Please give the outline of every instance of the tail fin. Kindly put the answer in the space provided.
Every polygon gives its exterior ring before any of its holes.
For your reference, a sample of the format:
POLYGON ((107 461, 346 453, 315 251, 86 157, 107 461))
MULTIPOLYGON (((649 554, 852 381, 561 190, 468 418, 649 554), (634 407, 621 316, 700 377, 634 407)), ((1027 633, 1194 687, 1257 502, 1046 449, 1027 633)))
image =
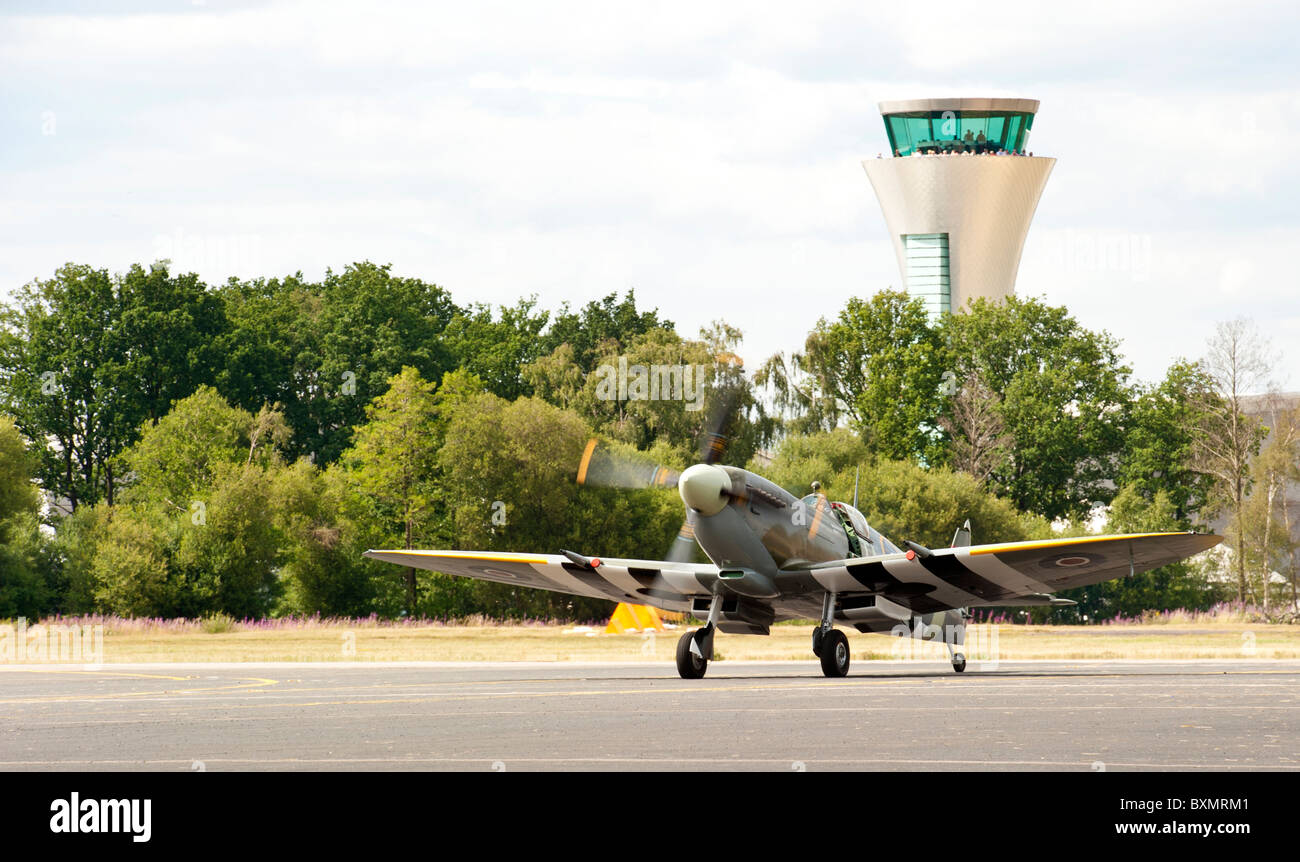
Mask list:
POLYGON ((969 518, 964 523, 962 527, 955 532, 951 545, 952 548, 967 547, 971 546, 972 542, 972 533, 969 518))

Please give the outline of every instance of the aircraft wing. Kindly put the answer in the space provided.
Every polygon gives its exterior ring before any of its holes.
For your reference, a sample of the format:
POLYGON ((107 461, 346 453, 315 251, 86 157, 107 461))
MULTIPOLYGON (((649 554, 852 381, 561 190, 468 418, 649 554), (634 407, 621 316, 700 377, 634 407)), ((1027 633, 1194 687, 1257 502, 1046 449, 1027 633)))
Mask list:
POLYGON ((697 577, 704 574, 712 584, 719 570, 712 565, 614 558, 588 558, 561 555, 441 550, 369 550, 363 556, 385 562, 489 581, 604 599, 652 605, 670 610, 689 610, 692 597, 711 593, 697 577))
POLYGON ((1047 593, 1094 584, 1151 570, 1189 557, 1218 545, 1223 539, 1218 535, 1180 532, 1087 537, 976 546, 968 549, 963 564, 971 568, 995 571, 990 561, 1031 581, 1043 584, 1047 593))
MULTIPOLYGON (((816 616, 820 609, 820 594, 828 590, 844 596, 878 594, 919 614, 964 607, 1046 605, 1063 604, 1050 594, 1142 572, 1194 555, 1222 542, 1220 536, 1194 533, 1154 533, 1073 538, 937 549, 925 554, 910 552, 842 560, 779 572, 776 581, 782 595, 773 602, 779 618, 816 616)), ((385 562, 496 582, 605 599, 652 605, 669 610, 690 611, 693 596, 709 596, 720 571, 715 565, 615 558, 584 558, 579 556, 465 551, 370 550, 363 556, 385 562)))
POLYGON ((831 590, 847 595, 867 593, 881 595, 916 612, 927 613, 951 608, 1007 605, 1052 604, 1051 593, 1143 572, 1193 555, 1221 543, 1220 536, 1194 533, 1152 533, 1124 535, 1083 537, 938 549, 923 554, 912 552, 843 560, 780 573, 778 583, 783 592, 831 590))

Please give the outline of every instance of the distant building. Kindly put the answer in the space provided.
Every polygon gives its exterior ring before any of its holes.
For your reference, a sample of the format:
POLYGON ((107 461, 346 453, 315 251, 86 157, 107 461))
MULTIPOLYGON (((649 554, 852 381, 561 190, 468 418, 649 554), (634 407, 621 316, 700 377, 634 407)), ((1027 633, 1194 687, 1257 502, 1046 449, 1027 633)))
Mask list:
POLYGON ((1003 298, 1013 293, 1027 229, 1056 159, 1027 156, 1027 141, 1040 103, 1036 100, 992 98, 948 98, 883 102, 879 104, 893 157, 864 160, 863 165, 881 204, 907 293, 922 298, 932 317, 958 310, 975 297, 1003 298))

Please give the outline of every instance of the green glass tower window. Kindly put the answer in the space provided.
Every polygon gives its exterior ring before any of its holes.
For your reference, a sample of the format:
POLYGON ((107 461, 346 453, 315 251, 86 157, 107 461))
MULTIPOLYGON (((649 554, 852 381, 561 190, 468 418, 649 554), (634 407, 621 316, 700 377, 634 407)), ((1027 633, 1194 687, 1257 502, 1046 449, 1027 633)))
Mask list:
POLYGON ((973 111, 946 110, 885 114, 884 119, 891 151, 896 156, 909 156, 916 152, 929 153, 945 151, 982 153, 1002 150, 1022 153, 1033 119, 1033 113, 989 110, 973 111))
POLYGON ((949 249, 949 233, 932 233, 928 234, 902 234, 905 262, 907 291, 910 296, 921 298, 932 321, 951 311, 951 295, 949 249))

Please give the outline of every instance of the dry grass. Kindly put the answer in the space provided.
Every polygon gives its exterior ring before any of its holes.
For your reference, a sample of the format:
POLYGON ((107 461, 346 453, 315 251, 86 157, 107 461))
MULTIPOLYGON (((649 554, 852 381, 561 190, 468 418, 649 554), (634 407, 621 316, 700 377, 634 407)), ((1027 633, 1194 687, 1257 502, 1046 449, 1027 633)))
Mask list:
MULTIPOLYGON (((124 630, 105 625, 104 658, 105 662, 385 661, 672 661, 680 628, 652 635, 605 635, 599 627, 548 625, 407 625, 389 627, 332 623, 270 630, 170 631, 146 627, 124 630)), ((966 650, 971 659, 1103 659, 1300 658, 1300 625, 1222 624, 1093 626, 1002 626, 971 629, 966 650)), ((811 660, 811 625, 780 625, 767 637, 719 634, 715 644, 721 660, 811 660)), ((877 635, 859 635, 849 630, 854 659, 918 658, 947 660, 944 646, 877 635)))

